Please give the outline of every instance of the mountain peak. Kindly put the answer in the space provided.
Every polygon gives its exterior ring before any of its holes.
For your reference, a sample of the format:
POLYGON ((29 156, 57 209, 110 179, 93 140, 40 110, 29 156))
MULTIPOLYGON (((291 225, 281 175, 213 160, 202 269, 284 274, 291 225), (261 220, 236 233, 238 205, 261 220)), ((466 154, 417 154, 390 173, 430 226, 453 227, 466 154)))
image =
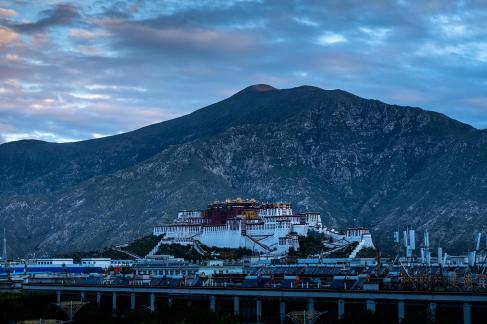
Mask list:
POLYGON ((256 84, 247 87, 237 93, 245 93, 260 92, 264 92, 277 90, 279 90, 270 85, 264 84, 256 84))

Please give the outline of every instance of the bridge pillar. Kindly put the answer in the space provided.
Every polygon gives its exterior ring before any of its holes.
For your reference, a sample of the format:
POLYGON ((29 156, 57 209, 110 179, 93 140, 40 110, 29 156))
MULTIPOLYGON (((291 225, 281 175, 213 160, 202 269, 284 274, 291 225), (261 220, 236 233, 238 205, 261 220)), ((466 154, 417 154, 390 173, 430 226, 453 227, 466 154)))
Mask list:
POLYGON ((131 293, 130 298, 131 311, 134 311, 135 309, 135 293, 131 293))
POLYGON ((234 305, 233 312, 234 316, 239 316, 239 298, 238 296, 234 296, 234 305))
POLYGON ((285 320, 286 312, 286 305, 284 300, 281 300, 280 303, 280 323, 283 324, 284 324, 285 320))
POLYGON ((112 313, 116 313, 117 305, 117 294, 118 293, 114 292, 112 294, 112 313))
POLYGON ((84 302, 85 298, 85 293, 86 292, 82 291, 80 293, 80 298, 81 302, 84 302))
POLYGON ((98 292, 96 294, 96 302, 99 308, 100 306, 101 308, 101 294, 102 293, 98 292))
POLYGON ((58 290, 56 292, 56 300, 58 304, 61 303, 61 292, 62 291, 58 290))
POLYGON ((342 319, 344 317, 345 311, 345 301, 343 299, 339 299, 338 302, 338 315, 339 319, 342 319))
POLYGON ((398 322, 400 323, 404 320, 405 316, 405 305, 404 301, 399 301, 398 304, 398 322))
POLYGON ((366 303, 366 310, 372 313, 373 314, 375 314, 376 308, 376 302, 373 300, 367 300, 366 303))
POLYGON ((307 301, 307 312, 313 316, 314 312, 314 299, 310 298, 307 301))
POLYGON ((155 294, 153 293, 150 294, 150 298, 149 309, 152 311, 150 312, 155 312, 155 294))
POLYGON ((216 300, 215 296, 210 296, 210 304, 209 306, 210 312, 215 312, 216 308, 216 300))
POLYGON ((464 303, 463 306, 463 323, 466 324, 471 324, 471 305, 468 303, 464 303))
POLYGON ((436 312, 437 304, 433 302, 432 301, 429 305, 429 309, 431 316, 431 318, 432 322, 436 322, 436 312))
POLYGON ((256 301, 256 317, 257 323, 260 323, 262 316, 262 301, 258 299, 256 301))

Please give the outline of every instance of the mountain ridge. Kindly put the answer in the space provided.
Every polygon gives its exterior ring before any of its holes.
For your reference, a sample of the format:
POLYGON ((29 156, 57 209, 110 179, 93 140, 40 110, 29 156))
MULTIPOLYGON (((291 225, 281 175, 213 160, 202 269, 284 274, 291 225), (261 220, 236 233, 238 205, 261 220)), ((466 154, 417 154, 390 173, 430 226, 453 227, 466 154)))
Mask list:
POLYGON ((475 232, 474 226, 485 226, 486 166, 485 132, 441 114, 412 107, 404 107, 362 98, 342 90, 325 90, 310 86, 279 90, 266 85, 262 91, 241 91, 228 98, 187 115, 126 133, 105 138, 64 144, 41 142, 9 142, 0 146, 0 221, 17 223, 10 233, 23 241, 14 251, 19 254, 35 251, 39 253, 99 248, 150 232, 151 226, 163 220, 172 218, 177 210, 183 208, 202 208, 210 201, 235 196, 251 197, 263 200, 290 200, 297 210, 315 209, 321 212, 325 223, 336 226, 366 225, 371 227, 377 237, 387 243, 387 233, 400 224, 416 226, 420 229, 427 225, 439 232, 431 238, 444 241, 449 235, 455 239, 447 247, 461 250, 463 241, 475 232), (453 222, 458 229, 457 234, 451 234, 453 222), (464 217, 473 219, 469 224, 464 221, 464 217))

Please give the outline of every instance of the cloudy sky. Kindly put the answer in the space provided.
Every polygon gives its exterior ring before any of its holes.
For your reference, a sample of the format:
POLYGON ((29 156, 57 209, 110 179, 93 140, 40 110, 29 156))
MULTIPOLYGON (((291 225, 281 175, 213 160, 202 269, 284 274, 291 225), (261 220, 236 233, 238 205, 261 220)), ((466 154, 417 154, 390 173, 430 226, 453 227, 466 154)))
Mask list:
POLYGON ((487 6, 485 1, 454 1, 442 0, 420 1, 350 1, 228 0, 92 1, 64 2, 47 0, 27 1, 0 1, 0 142, 31 138, 60 142, 93 138, 123 132, 185 114, 226 97, 251 84, 266 83, 279 88, 289 88, 305 84, 330 89, 340 88, 364 97, 379 99, 389 103, 416 106, 438 111, 479 128, 487 128, 487 6))

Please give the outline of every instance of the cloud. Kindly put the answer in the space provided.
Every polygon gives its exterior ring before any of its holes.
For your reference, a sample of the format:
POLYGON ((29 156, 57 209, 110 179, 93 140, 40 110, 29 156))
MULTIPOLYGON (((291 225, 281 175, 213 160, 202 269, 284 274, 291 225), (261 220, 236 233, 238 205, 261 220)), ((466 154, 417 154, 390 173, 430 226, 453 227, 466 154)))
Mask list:
POLYGON ((347 38, 343 35, 335 33, 329 32, 326 33, 318 37, 318 43, 321 45, 332 45, 334 44, 347 42, 347 38))
POLYGON ((487 71, 487 7, 480 2, 461 3, 439 0, 421 2, 401 1, 328 1, 325 6, 320 0, 244 1, 205 0, 201 1, 113 1, 76 2, 57 6, 53 1, 25 2, 15 1, 8 8, 17 14, 0 14, 0 49, 0 120, 13 128, 0 130, 5 140, 29 137, 58 141, 98 137, 103 134, 115 134, 186 113, 222 99, 251 84, 268 83, 279 88, 308 84, 330 89, 341 88, 365 97, 406 105, 415 105, 442 112, 478 127, 487 126, 487 108, 483 103, 487 71))
POLYGON ((12 134, 11 133, 16 131, 15 127, 11 126, 11 125, 0 122, 0 144, 1 144, 10 140, 7 138, 8 134, 12 134))
POLYGON ((74 5, 66 4, 56 4, 53 8, 44 10, 40 14, 40 18, 37 22, 17 23, 9 23, 8 26, 13 29, 19 32, 25 32, 29 33, 34 32, 39 32, 51 27, 57 26, 66 25, 70 23, 75 19, 80 17, 78 10, 74 5))
POLYGON ((307 17, 293 17, 293 20, 300 24, 302 24, 308 26, 316 27, 319 26, 319 23, 310 19, 307 17))
POLYGON ((6 60, 12 62, 18 61, 20 60, 19 56, 18 56, 14 54, 6 54, 5 57, 6 60))
POLYGON ((476 42, 467 42, 459 44, 439 44, 435 42, 427 43, 420 47, 416 53, 417 55, 422 56, 437 56, 442 57, 446 59, 451 59, 455 57, 459 57, 468 61, 477 61, 483 63, 487 63, 487 39, 486 41, 476 42))
POLYGON ((17 41, 19 38, 18 34, 4 27, 0 26, 0 47, 17 41))
POLYGON ((365 34, 368 38, 364 40, 367 42, 374 43, 374 44, 383 43, 387 38, 390 35, 391 31, 389 28, 377 28, 363 27, 359 27, 360 31, 365 34))
POLYGON ((460 37, 466 35, 468 32, 467 26, 463 22, 462 18, 456 15, 452 16, 444 15, 438 15, 430 18, 431 22, 435 25, 439 27, 440 31, 447 37, 460 37))
POLYGON ((16 15, 16 11, 11 9, 8 9, 0 8, 0 16, 9 17, 14 16, 16 15))
POLYGON ((107 30, 113 35, 113 44, 122 51, 145 52, 167 56, 173 55, 182 56, 191 56, 195 58, 199 55, 207 56, 212 55, 220 56, 229 53, 235 53, 239 54, 251 49, 255 44, 255 40, 253 36, 244 32, 236 31, 219 30, 212 28, 197 28, 184 26, 162 27, 142 23, 130 22, 111 22, 106 25, 107 30))
POLYGON ((92 93, 81 93, 77 92, 72 94, 73 97, 86 100, 107 100, 111 98, 109 95, 100 94, 92 93))
POLYGON ((73 38, 88 40, 97 38, 96 37, 96 33, 93 32, 85 29, 73 28, 69 30, 69 36, 73 38))
POLYGON ((0 132, 6 141, 10 141, 29 138, 60 142, 68 142, 91 138, 96 134, 116 134, 124 131, 136 129, 152 123, 174 118, 180 115, 163 109, 159 107, 142 106, 120 102, 105 102, 91 98, 86 104, 77 103, 61 98, 48 98, 40 99, 43 95, 39 95, 39 99, 35 101, 18 99, 19 106, 15 107, 0 103, 0 119, 16 125, 3 128, 0 123, 0 132))

